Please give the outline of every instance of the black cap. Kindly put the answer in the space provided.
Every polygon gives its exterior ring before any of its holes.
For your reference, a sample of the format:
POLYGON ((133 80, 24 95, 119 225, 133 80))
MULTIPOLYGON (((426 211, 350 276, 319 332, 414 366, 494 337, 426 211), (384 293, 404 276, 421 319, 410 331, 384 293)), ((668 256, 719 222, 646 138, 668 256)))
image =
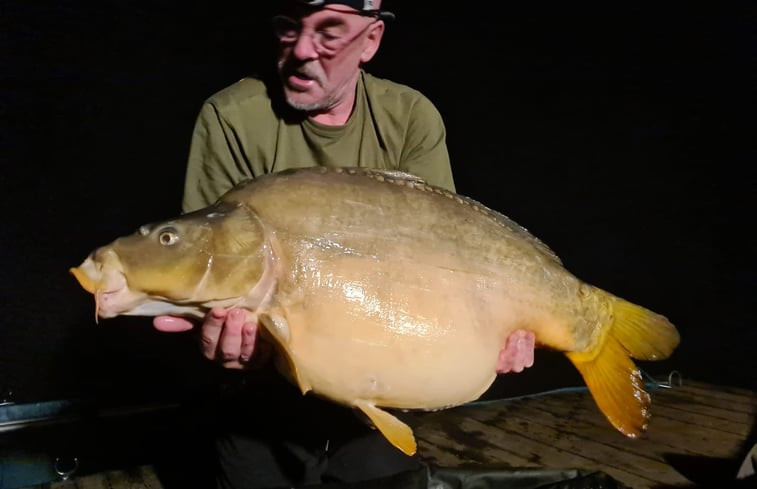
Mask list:
POLYGON ((395 16, 392 12, 376 9, 374 0, 297 0, 298 3, 306 5, 310 7, 317 8, 332 4, 339 4, 348 6, 360 12, 364 15, 377 17, 382 20, 394 20, 395 16))

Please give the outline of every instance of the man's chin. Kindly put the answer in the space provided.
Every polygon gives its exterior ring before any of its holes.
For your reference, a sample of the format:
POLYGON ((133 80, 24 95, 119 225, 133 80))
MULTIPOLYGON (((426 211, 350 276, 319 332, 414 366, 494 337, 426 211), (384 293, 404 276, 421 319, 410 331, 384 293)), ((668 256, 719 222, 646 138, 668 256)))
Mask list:
POLYGON ((311 96, 306 96, 303 93, 294 91, 286 90, 285 94, 287 103, 293 108, 302 111, 310 112, 324 109, 325 105, 323 100, 315 98, 311 96))

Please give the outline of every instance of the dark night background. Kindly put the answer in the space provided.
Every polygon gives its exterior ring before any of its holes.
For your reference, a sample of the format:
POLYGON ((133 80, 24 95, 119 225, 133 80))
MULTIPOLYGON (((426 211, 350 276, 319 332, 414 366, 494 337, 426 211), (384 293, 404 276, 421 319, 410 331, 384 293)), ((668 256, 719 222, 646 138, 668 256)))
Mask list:
MULTIPOLYGON (((678 326, 683 341, 671 360, 642 367, 657 376, 676 370, 688 379, 757 389, 754 228, 757 28, 755 2, 584 2, 484 2, 456 8, 387 0, 385 6, 397 14, 367 71, 418 88, 437 105, 447 124, 449 145, 458 191, 510 216, 552 247, 571 271, 584 280, 667 316, 678 326)), ((143 317, 94 322, 94 303, 67 272, 95 248, 146 223, 178 214, 185 160, 194 119, 206 97, 267 63, 266 15, 257 2, 200 1, 2 2, 0 180, 4 217, 0 232, 0 300, 4 310, 0 333, 0 390, 3 398, 22 403, 83 397, 118 405, 144 400, 190 399, 203 393, 210 376, 190 336, 157 333, 143 317)), ((566 360, 548 352, 539 352, 536 365, 525 373, 497 380, 490 397, 581 384, 566 360)))

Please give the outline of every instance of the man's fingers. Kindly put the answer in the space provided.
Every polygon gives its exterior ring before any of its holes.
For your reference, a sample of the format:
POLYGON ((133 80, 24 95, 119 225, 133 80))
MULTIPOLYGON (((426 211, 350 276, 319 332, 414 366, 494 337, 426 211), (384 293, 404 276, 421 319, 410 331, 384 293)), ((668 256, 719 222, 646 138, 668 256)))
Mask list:
POLYGON ((187 319, 173 316, 158 316, 153 319, 153 325, 158 331, 171 333, 176 332, 182 332, 190 330, 194 328, 194 323, 187 319))
POLYGON ((521 347, 524 368, 528 368, 533 366, 534 362, 535 340, 535 333, 528 331, 521 339, 522 344, 521 347))
POLYGON ((506 346, 504 349, 500 350, 499 355, 498 362, 496 370, 498 374, 507 373, 513 371, 513 359, 510 351, 506 346))
POLYGON ((250 322, 245 322, 247 315, 247 311, 239 308, 233 308, 228 310, 221 308, 214 308, 205 317, 200 334, 202 353, 206 358, 220 362, 225 368, 238 369, 246 368, 252 365, 254 360, 259 356, 256 352, 257 332, 257 324, 250 322))
POLYGON ((207 359, 215 360, 221 334, 224 328, 224 322, 228 313, 225 309, 217 308, 213 308, 206 316, 201 328, 200 336, 202 353, 207 359))
POLYGON ((257 334, 257 324, 253 323, 244 323, 242 330, 242 340, 239 358, 242 363, 248 362, 251 358, 255 349, 256 338, 257 334))
POLYGON ((516 330, 507 338, 505 347, 500 351, 496 370, 499 374, 511 372, 522 372, 524 369, 533 366, 534 360, 535 336, 533 332, 522 330, 516 330))
POLYGON ((518 330, 511 336, 513 352, 513 366, 512 371, 517 372, 522 372, 524 369, 532 366, 534 361, 535 336, 532 332, 523 330, 518 330))
POLYGON ((230 361, 237 361, 241 354, 241 350, 243 339, 242 331, 247 313, 241 309, 231 309, 226 316, 224 327, 218 345, 219 356, 221 360, 225 362, 230 361))

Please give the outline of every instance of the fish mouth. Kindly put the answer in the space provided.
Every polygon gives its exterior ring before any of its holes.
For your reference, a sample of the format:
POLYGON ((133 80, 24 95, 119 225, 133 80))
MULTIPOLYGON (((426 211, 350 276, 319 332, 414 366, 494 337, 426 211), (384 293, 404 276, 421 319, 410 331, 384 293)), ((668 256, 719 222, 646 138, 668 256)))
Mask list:
POLYGON ((85 270, 85 263, 78 267, 73 267, 69 269, 69 272, 74 275, 79 284, 88 292, 94 295, 98 289, 98 285, 96 280, 91 277, 85 270))
POLYGON ((126 278, 120 267, 114 267, 112 263, 103 263, 90 256, 78 267, 73 267, 68 270, 86 291, 94 295, 95 299, 95 321, 99 318, 108 318, 116 316, 122 311, 125 302, 123 298, 129 294, 126 278))

